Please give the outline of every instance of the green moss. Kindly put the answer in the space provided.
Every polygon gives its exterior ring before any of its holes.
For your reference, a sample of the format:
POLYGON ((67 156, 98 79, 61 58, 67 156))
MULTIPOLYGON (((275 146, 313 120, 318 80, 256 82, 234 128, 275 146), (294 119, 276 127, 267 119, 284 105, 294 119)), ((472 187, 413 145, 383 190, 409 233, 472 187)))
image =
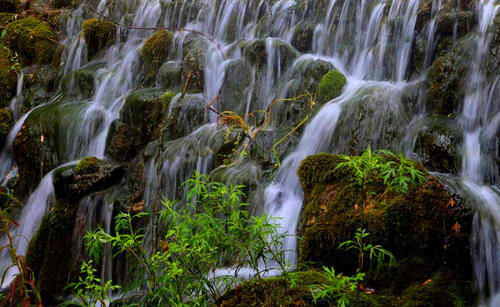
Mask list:
POLYGON ((16 94, 17 77, 16 73, 11 69, 14 63, 10 59, 10 50, 6 47, 0 44, 0 108, 8 106, 9 100, 16 94))
POLYGON ((75 173, 78 174, 89 173, 94 172, 98 170, 98 164, 102 161, 96 157, 90 156, 82 159, 81 159, 75 167, 75 173))
POLYGON ((89 59, 92 58, 100 51, 104 48, 110 45, 115 41, 116 29, 113 23, 106 20, 90 19, 83 22, 83 36, 85 40, 87 45, 88 55, 89 59))
POLYGON ((161 99, 164 105, 168 105, 171 101, 173 97, 175 97, 176 94, 172 92, 171 92, 168 91, 163 94, 161 99))
POLYGON ((231 290, 221 297, 220 302, 221 306, 329 306, 327 301, 319 301, 315 305, 312 299, 311 290, 311 286, 323 284, 327 282, 326 278, 322 273, 314 271, 300 272, 290 273, 292 279, 297 281, 296 286, 287 289, 285 280, 282 276, 266 278, 261 280, 254 279, 244 282, 237 290, 231 290))
POLYGON ((339 96, 342 92, 342 90, 345 85, 347 81, 344 75, 338 71, 334 70, 331 70, 323 76, 318 86, 317 99, 319 103, 324 103, 329 101, 339 96))
POLYGON ((0 28, 2 28, 12 21, 16 19, 17 14, 7 13, 0 13, 0 28))
POLYGON ((173 40, 173 34, 169 31, 163 29, 156 32, 149 37, 145 42, 141 50, 141 56, 146 66, 146 71, 150 74, 155 74, 160 67, 167 59, 169 50, 173 40))
POLYGON ((35 17, 29 17, 14 21, 8 24, 5 29, 6 31, 5 42, 10 48, 12 50, 18 53, 22 61, 26 66, 34 63, 39 64, 48 64, 52 62, 56 50, 59 45, 57 35, 51 28, 49 24, 35 17))
POLYGON ((407 307, 443 306, 452 306, 461 307, 474 305, 474 298, 475 296, 472 291, 471 283, 454 281, 449 273, 442 272, 438 272, 428 279, 419 283, 416 283, 405 290, 401 296, 401 304, 398 306, 407 307))

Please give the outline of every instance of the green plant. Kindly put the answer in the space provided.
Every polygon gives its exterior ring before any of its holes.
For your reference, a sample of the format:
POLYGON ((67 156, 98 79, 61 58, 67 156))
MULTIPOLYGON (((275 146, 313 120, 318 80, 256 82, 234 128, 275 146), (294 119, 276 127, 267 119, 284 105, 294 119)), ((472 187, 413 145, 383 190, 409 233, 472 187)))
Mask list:
POLYGON ((42 302, 40 294, 36 286, 34 273, 29 267, 25 257, 22 255, 18 255, 14 243, 14 237, 10 231, 10 225, 17 227, 20 225, 10 218, 6 210, 0 210, 0 220, 4 234, 7 238, 7 244, 0 247, 0 251, 7 249, 9 250, 9 254, 12 264, 6 268, 2 275, 1 284, 4 284, 6 275, 11 268, 16 268, 17 272, 13 280, 10 285, 8 293, 2 299, 0 302, 2 306, 13 306, 19 299, 21 306, 30 306, 33 301, 37 307, 42 306, 42 302))
POLYGON ((260 280, 264 274, 274 269, 279 269, 287 276, 288 268, 282 247, 284 235, 278 232, 278 226, 265 216, 253 217, 244 209, 248 205, 240 201, 243 196, 242 187, 213 182, 209 182, 205 176, 195 173, 194 177, 187 181, 187 201, 183 203, 164 199, 162 209, 159 213, 159 219, 157 232, 162 238, 157 245, 146 249, 145 228, 134 228, 135 220, 152 217, 147 213, 140 213, 134 216, 128 212, 118 214, 115 219, 115 235, 110 235, 100 229, 87 233, 85 240, 90 254, 96 261, 101 258, 104 244, 111 243, 115 255, 124 253, 132 258, 137 265, 131 273, 133 282, 126 286, 126 290, 144 289, 144 293, 134 299, 142 306, 162 305, 175 306, 203 306, 216 301, 226 289, 233 287, 238 283, 237 274, 244 266, 255 273, 251 277, 260 280), (233 274, 219 274, 217 268, 229 266, 233 268, 233 274))
POLYGON ((62 305, 65 306, 72 305, 70 306, 78 305, 87 307, 104 306, 109 306, 110 298, 109 296, 110 292, 121 288, 117 285, 113 285, 111 280, 104 282, 95 275, 97 271, 93 266, 93 261, 89 260, 82 263, 80 270, 81 275, 78 280, 78 282, 68 284, 67 289, 71 289, 74 295, 80 302, 69 302, 62 305))
POLYGON ((381 150, 375 153, 369 148, 359 156, 354 156, 340 155, 343 161, 336 166, 335 170, 342 169, 349 169, 352 173, 352 182, 365 190, 367 183, 371 180, 382 180, 387 189, 399 193, 408 193, 409 184, 421 184, 426 180, 423 172, 417 169, 414 162, 403 157, 402 154, 397 155, 387 150, 381 150))
POLYGON ((363 281, 365 276, 365 273, 358 272, 355 276, 351 277, 340 274, 336 274, 334 268, 323 267, 324 272, 328 282, 319 286, 315 286, 311 287, 311 291, 313 298, 314 303, 316 303, 320 300, 327 299, 336 302, 337 306, 344 307, 350 305, 350 301, 348 297, 348 293, 355 291, 359 283, 363 281))
POLYGON ((358 228, 355 234, 354 240, 348 240, 341 243, 338 248, 344 248, 347 250, 355 249, 354 250, 358 251, 358 271, 362 271, 364 264, 365 254, 368 254, 370 262, 370 268, 372 265, 374 260, 376 259, 376 274, 378 274, 383 263, 387 257, 391 266, 395 259, 392 253, 386 250, 380 245, 374 245, 370 243, 366 242, 368 240, 364 240, 371 234, 364 229, 358 228))

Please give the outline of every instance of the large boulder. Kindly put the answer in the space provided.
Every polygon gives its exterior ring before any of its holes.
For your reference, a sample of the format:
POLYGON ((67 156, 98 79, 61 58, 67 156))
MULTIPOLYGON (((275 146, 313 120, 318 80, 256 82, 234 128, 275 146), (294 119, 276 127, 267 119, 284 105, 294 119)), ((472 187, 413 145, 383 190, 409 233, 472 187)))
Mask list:
POLYGON ((95 73, 94 69, 90 68, 82 68, 74 71, 64 76, 61 81, 61 88, 67 97, 74 98, 86 99, 90 98, 94 95, 95 89, 95 73))
POLYGON ((83 37, 85 41, 87 46, 88 58, 91 59, 100 51, 114 43, 116 34, 116 29, 113 23, 109 21, 105 20, 92 19, 84 20, 83 27, 83 37))

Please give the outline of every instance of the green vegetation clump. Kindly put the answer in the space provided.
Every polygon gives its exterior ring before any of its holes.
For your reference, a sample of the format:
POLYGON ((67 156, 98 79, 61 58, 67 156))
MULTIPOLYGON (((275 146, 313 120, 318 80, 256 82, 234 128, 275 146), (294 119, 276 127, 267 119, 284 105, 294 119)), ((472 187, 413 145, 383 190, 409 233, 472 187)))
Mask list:
POLYGON ((160 67, 167 59, 169 50, 173 40, 173 34, 169 31, 162 29, 152 34, 145 42, 141 50, 141 56, 146 66, 146 70, 150 73, 156 73, 160 67))
POLYGON ((102 161, 97 158, 92 156, 90 156, 82 159, 81 159, 75 167, 75 170, 74 168, 76 174, 80 174, 94 172, 98 170, 98 163, 102 161))
MULTIPOLYGON (((130 277, 131 283, 127 285, 125 293, 136 290, 144 286, 145 293, 134 302, 141 306, 205 306, 218 300, 226 289, 234 288, 240 281, 232 273, 216 275, 215 270, 229 265, 237 270, 244 267, 254 272, 249 278, 261 282, 264 274, 277 266, 287 281, 291 279, 282 244, 285 235, 278 233, 278 225, 265 215, 257 217, 250 216, 246 209, 247 204, 240 202, 243 196, 242 187, 207 181, 206 177, 195 172, 195 176, 187 181, 187 198, 185 204, 176 201, 164 200, 162 209, 154 216, 156 231, 161 231, 162 239, 154 243, 151 252, 144 248, 145 229, 138 227, 143 219, 150 220, 149 213, 143 212, 133 215, 129 212, 119 213, 115 219, 115 229, 113 234, 109 234, 100 229, 89 232, 84 236, 89 255, 97 262, 102 258, 104 243, 111 243, 115 254, 127 253, 137 264, 130 277), (267 266, 272 263, 273 268, 267 266)), ((81 295, 77 298, 88 304, 88 297, 81 295)), ((88 290, 93 285, 84 285, 88 290)))
POLYGON ((318 86, 317 97, 317 101, 320 103, 325 103, 337 97, 341 94, 344 87, 347 81, 345 76, 337 70, 331 70, 323 76, 318 86))
POLYGON ((3 145, 13 124, 12 112, 11 110, 7 108, 2 108, 4 109, 0 109, 0 148, 3 145))
POLYGON ((83 36, 87 45, 88 55, 89 59, 93 58, 97 53, 106 47, 110 45, 115 41, 116 29, 114 24, 106 20, 99 20, 94 18, 84 21, 83 26, 83 36))
POLYGON ((26 17, 28 18, 19 19, 8 24, 4 29, 5 33, 4 41, 11 50, 18 53, 24 65, 39 64, 47 64, 51 63, 53 59, 59 44, 57 36, 48 23, 34 17, 26 17))

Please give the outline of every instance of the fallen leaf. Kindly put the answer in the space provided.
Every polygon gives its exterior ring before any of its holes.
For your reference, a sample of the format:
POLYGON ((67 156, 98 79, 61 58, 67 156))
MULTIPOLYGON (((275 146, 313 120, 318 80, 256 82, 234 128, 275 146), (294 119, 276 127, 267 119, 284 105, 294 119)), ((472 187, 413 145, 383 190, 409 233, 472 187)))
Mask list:
POLYGON ((426 280, 423 284, 422 282, 422 286, 425 286, 431 282, 432 282, 432 279, 430 279, 426 280))
POLYGON ((459 232, 461 227, 459 223, 457 222, 453 225, 452 230, 454 230, 455 232, 459 232))
POLYGON ((449 206, 450 205, 452 207, 454 207, 455 203, 453 198, 450 198, 449 206))

